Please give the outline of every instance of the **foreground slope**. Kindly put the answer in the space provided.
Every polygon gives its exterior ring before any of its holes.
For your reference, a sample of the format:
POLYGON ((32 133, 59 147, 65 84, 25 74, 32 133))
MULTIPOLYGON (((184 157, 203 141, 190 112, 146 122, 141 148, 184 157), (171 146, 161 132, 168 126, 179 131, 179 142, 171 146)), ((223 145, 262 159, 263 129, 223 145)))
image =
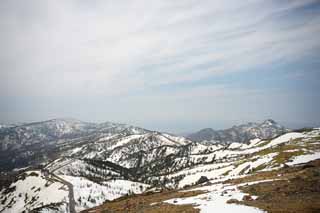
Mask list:
POLYGON ((180 190, 163 191, 155 193, 145 193, 138 195, 121 198, 106 203, 98 207, 87 210, 83 212, 111 212, 115 213, 126 212, 139 212, 158 213, 162 212, 175 213, 181 213, 185 212, 192 213, 203 212, 207 213, 218 212, 235 213, 233 212, 254 213, 260 213, 264 212, 275 213, 315 213, 320 211, 320 179, 319 175, 320 165, 320 159, 292 167, 285 168, 257 173, 251 175, 224 181, 210 181, 203 184, 180 190))

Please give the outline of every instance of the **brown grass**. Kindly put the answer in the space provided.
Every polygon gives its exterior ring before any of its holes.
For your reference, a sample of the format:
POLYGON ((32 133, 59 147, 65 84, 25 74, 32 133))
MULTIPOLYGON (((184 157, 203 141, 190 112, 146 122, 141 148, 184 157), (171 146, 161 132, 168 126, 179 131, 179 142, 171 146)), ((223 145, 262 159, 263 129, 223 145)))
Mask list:
POLYGON ((164 213, 162 212, 169 213, 199 213, 199 210, 194 208, 194 206, 190 205, 176 205, 164 203, 161 202, 173 198, 179 198, 190 197, 198 195, 204 193, 204 191, 190 191, 186 192, 172 191, 164 191, 157 193, 148 193, 120 198, 113 201, 109 201, 101 206, 91 209, 83 211, 84 212, 107 213, 164 213))
POLYGON ((250 201, 230 201, 230 202, 252 206, 265 210, 269 213, 320 213, 320 160, 318 160, 303 166, 282 169, 277 171, 261 173, 253 176, 231 181, 234 183, 238 183, 272 178, 279 178, 278 174, 281 174, 281 180, 240 187, 241 190, 252 195, 257 195, 259 199, 250 201))

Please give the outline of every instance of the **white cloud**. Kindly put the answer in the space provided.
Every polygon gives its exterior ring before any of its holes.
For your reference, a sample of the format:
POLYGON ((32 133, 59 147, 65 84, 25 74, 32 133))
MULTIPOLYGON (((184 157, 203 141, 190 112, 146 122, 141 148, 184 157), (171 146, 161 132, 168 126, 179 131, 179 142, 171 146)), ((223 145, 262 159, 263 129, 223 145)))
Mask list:
MULTIPOLYGON (((130 94, 149 91, 154 87, 194 81, 229 73, 255 69, 275 63, 279 60, 290 62, 309 54, 320 46, 317 36, 320 32, 320 16, 316 14, 302 14, 301 8, 315 2, 311 0, 273 1, 250 0, 240 1, 235 0, 219 1, 196 1, 192 0, 180 1, 78 1, 33 1, 24 2, 7 0, 2 2, 0 9, 0 45, 2 49, 0 53, 0 96, 44 97, 90 97, 105 98, 118 96, 130 99, 130 94)), ((204 91, 192 89, 193 97, 203 97, 204 91)), ((178 97, 190 96, 189 90, 182 90, 178 97)), ((225 85, 218 89, 220 93, 225 90, 225 85)), ((146 99, 142 102, 150 99, 142 95, 146 99)))

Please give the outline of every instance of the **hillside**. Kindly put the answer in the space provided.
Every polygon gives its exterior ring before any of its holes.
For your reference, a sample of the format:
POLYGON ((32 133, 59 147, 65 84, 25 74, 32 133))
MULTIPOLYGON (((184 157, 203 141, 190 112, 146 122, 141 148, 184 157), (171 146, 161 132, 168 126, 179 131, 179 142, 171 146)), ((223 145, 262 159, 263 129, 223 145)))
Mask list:
POLYGON ((231 213, 235 212, 248 213, 260 213, 264 212, 273 213, 312 213, 319 212, 320 208, 319 200, 320 198, 320 177, 319 179, 320 159, 292 167, 277 169, 278 170, 260 172, 245 176, 223 181, 213 181, 179 190, 163 191, 152 193, 145 193, 138 195, 120 198, 113 201, 107 202, 100 206, 83 211, 84 212, 98 213, 103 212, 139 212, 158 213, 162 212, 175 213, 181 213, 186 212, 191 213, 206 212, 204 213, 219 212, 231 213))
POLYGON ((60 156, 60 154, 74 147, 78 147, 89 142, 113 136, 115 134, 120 134, 127 135, 138 132, 146 132, 147 130, 123 124, 119 124, 110 122, 100 123, 90 123, 72 119, 55 119, 46 121, 9 126, 0 128, 0 171, 10 171, 11 169, 37 165, 55 159, 60 156))
MULTIPOLYGON (((117 206, 119 202, 128 202, 130 211, 135 213, 138 207, 130 202, 139 202, 140 197, 133 194, 148 193, 140 196, 151 196, 150 202, 140 204, 150 212, 163 211, 163 206, 168 209, 176 209, 171 212, 179 212, 180 207, 174 205, 181 204, 192 212, 199 210, 203 212, 209 212, 213 209, 230 208, 230 211, 262 212, 258 209, 243 206, 239 204, 248 204, 244 196, 249 193, 249 189, 241 187, 261 182, 273 182, 283 177, 279 175, 284 170, 297 168, 297 166, 320 158, 320 129, 312 129, 286 133, 271 139, 251 139, 249 143, 211 144, 203 144, 165 133, 156 132, 128 126, 117 126, 115 131, 105 133, 102 129, 98 135, 96 129, 94 136, 89 139, 70 142, 65 148, 59 150, 57 157, 39 166, 15 171, 1 190, 0 205, 0 212, 20 212, 34 210, 41 212, 77 212, 107 203, 97 209, 99 211, 109 205, 117 206), (56 199, 50 200, 51 193, 57 194, 56 199), (160 190, 170 190, 162 193, 156 194, 160 190), (231 202, 238 204, 228 204, 231 202)), ((259 198, 259 192, 252 196, 256 200, 262 199, 253 205, 261 209, 267 209, 263 205, 264 197, 259 198)), ((123 212, 123 206, 115 212, 123 212)))

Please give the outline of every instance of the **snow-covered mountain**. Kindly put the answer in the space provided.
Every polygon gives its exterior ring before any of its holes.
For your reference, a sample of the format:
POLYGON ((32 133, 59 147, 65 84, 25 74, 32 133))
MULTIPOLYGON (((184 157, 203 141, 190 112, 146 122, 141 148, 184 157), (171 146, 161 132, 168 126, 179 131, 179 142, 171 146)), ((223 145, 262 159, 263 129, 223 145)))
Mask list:
POLYGON ((223 130, 214 130, 210 128, 203 129, 197 132, 188 135, 187 137, 194 141, 203 142, 216 143, 229 144, 233 142, 247 143, 252 139, 258 138, 263 139, 269 139, 289 131, 286 128, 280 125, 273 120, 269 119, 261 123, 254 123, 252 122, 245 124, 234 126, 231 128, 223 130))
POLYGON ((149 131, 140 128, 127 125, 108 122, 102 123, 90 123, 72 119, 54 119, 49 121, 38 122, 6 127, 0 129, 0 170, 9 170, 15 168, 38 164, 57 157, 66 150, 70 149, 74 146, 78 146, 83 143, 88 143, 101 138, 110 137, 115 134, 127 135, 146 132, 149 131))
MULTIPOLYGON (((44 146, 43 150, 51 150, 43 153, 48 153, 52 156, 41 159, 41 164, 35 167, 33 161, 29 161, 29 168, 11 171, 5 174, 0 189, 0 212, 27 212, 31 211, 46 212, 77 212, 100 205, 107 200, 112 200, 127 195, 154 191, 160 188, 172 189, 176 190, 210 181, 216 182, 259 174, 260 172, 273 171, 313 160, 320 159, 320 129, 311 129, 294 132, 284 133, 270 139, 257 138, 249 140, 248 143, 236 142, 225 144, 208 144, 195 142, 185 138, 155 131, 151 131, 136 127, 120 124, 107 123, 103 124, 95 124, 72 121, 53 120, 30 125, 30 129, 23 129, 27 127, 15 127, 9 131, 17 131, 22 128, 27 134, 45 129, 53 132, 58 139, 37 141, 36 145, 43 143, 53 144, 54 150, 44 146)), ((254 129, 272 129, 276 124, 270 120, 251 128, 251 133, 260 131, 254 129)), ((46 132, 46 138, 52 137, 46 132)), ((22 143, 27 151, 29 147, 22 143)), ((217 190, 213 186, 211 190, 217 190)), ((244 124, 241 128, 246 129, 244 124)), ((270 134, 275 134, 272 130, 270 134)))

